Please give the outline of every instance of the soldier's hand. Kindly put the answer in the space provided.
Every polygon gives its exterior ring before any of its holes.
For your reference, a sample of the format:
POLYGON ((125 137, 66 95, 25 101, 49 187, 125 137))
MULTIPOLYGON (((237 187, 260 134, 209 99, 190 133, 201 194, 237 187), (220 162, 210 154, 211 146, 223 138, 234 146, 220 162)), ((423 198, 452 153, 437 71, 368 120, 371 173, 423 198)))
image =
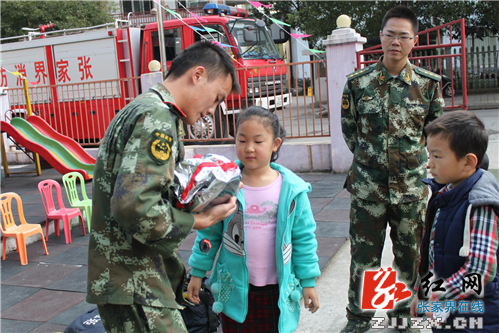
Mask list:
POLYGON ((195 304, 200 304, 199 291, 202 285, 202 279, 198 277, 193 276, 192 275, 189 283, 188 286, 188 300, 191 302, 195 304))
POLYGON ((209 209, 204 212, 194 215, 195 221, 193 229, 200 230, 208 228, 222 220, 230 216, 235 211, 237 207, 236 203, 238 199, 234 196, 235 197, 231 197, 227 203, 217 205, 209 209))

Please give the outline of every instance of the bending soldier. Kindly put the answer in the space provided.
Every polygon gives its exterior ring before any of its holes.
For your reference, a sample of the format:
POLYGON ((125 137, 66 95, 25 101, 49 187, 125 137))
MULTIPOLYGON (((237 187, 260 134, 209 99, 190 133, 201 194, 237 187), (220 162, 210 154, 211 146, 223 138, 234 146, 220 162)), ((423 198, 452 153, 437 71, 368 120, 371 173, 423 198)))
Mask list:
POLYGON ((112 121, 100 146, 94 172, 92 229, 89 245, 87 302, 97 304, 106 332, 187 332, 179 310, 186 274, 183 262, 176 249, 192 229, 205 229, 231 215, 236 210, 236 197, 231 198, 228 203, 216 206, 205 212, 193 215, 175 209, 172 204, 174 168, 184 157, 184 148, 180 140, 183 133, 181 121, 192 125, 202 117, 213 113, 218 105, 232 92, 240 90, 232 60, 226 51, 214 44, 201 42, 189 47, 173 61, 165 80, 139 96, 119 112, 112 121))

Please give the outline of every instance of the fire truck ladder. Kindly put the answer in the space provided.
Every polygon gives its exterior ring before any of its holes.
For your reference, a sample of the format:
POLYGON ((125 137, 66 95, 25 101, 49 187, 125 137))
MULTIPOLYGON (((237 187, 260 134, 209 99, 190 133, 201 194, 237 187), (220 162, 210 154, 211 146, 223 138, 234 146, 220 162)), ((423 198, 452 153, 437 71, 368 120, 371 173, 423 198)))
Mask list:
MULTIPOLYGON (((133 77, 133 65, 131 59, 131 54, 132 56, 129 40, 129 34, 128 30, 123 30, 122 39, 118 39, 117 42, 123 44, 122 48, 124 56, 129 56, 118 61, 121 63, 125 63, 126 69, 130 71, 130 76, 133 77)), ((124 88, 127 90, 124 99, 127 104, 135 98, 136 94, 134 90, 134 85, 133 81, 126 81, 128 82, 123 82, 124 88)))

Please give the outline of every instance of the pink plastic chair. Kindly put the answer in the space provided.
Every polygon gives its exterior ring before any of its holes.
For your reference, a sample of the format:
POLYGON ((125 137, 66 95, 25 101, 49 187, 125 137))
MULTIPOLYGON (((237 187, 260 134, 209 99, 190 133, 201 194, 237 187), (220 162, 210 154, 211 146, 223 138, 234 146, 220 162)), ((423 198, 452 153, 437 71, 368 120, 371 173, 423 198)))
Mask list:
POLYGON ((62 198, 61 189, 59 183, 51 179, 47 179, 39 183, 38 186, 46 213, 46 240, 48 241, 49 220, 54 220, 55 224, 55 235, 59 236, 60 233, 59 228, 59 220, 62 219, 66 241, 66 244, 71 243, 71 233, 70 222, 72 218, 79 216, 83 231, 84 237, 86 234, 80 209, 76 208, 65 208, 62 198), (55 187, 59 209, 56 209, 53 198, 53 187, 55 187))

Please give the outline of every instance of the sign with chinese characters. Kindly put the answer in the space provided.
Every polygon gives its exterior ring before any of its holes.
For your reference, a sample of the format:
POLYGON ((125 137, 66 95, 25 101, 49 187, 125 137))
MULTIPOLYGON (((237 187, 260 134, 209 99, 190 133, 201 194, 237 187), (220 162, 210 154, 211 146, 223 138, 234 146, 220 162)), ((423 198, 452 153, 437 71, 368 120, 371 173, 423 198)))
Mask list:
MULTIPOLYGON (((49 82, 47 60, 45 54, 44 47, 38 47, 29 49, 2 52, 2 61, 0 69, 0 87, 19 88, 23 87, 22 80, 20 76, 13 75, 7 72, 7 70, 14 72, 14 71, 18 72, 23 76, 28 78, 28 81, 34 82, 38 82, 39 85, 49 85, 49 82)), ((30 96, 33 103, 40 103, 50 101, 50 91, 44 91, 41 93, 30 96)))
MULTIPOLYGON (((55 45, 53 48, 54 56, 54 67, 56 84, 87 83, 99 81, 115 79, 119 78, 118 66, 116 48, 114 39, 109 38, 105 39, 87 41, 55 45)), ((94 98, 111 98, 119 96, 118 84, 113 84, 112 89, 108 84, 108 88, 103 90, 100 86, 91 84, 91 85, 66 86, 59 90, 59 101, 79 100, 94 98)))
POLYGON ((23 87, 21 78, 18 76, 11 75, 5 71, 4 67, 11 71, 16 71, 24 76, 29 78, 29 80, 35 82, 39 81, 42 84, 49 84, 47 66, 47 61, 45 57, 44 47, 40 47, 27 50, 11 51, 8 52, 8 58, 2 53, 2 68, 0 69, 1 81, 1 87, 23 87))
MULTIPOLYGON (((98 98, 115 98, 120 97, 119 82, 104 85, 91 83, 93 82, 119 79, 117 52, 114 38, 105 38, 50 45, 51 40, 47 37, 47 46, 29 47, 29 43, 22 45, 27 46, 17 50, 6 50, 2 52, 2 61, 0 69, 0 82, 2 87, 22 88, 22 77, 13 75, 7 72, 17 72, 38 86, 57 85, 70 85, 57 88, 59 102, 91 100, 98 98)), ((50 89, 42 89, 43 92, 37 91, 31 98, 32 103, 49 103, 53 100, 50 89)))

